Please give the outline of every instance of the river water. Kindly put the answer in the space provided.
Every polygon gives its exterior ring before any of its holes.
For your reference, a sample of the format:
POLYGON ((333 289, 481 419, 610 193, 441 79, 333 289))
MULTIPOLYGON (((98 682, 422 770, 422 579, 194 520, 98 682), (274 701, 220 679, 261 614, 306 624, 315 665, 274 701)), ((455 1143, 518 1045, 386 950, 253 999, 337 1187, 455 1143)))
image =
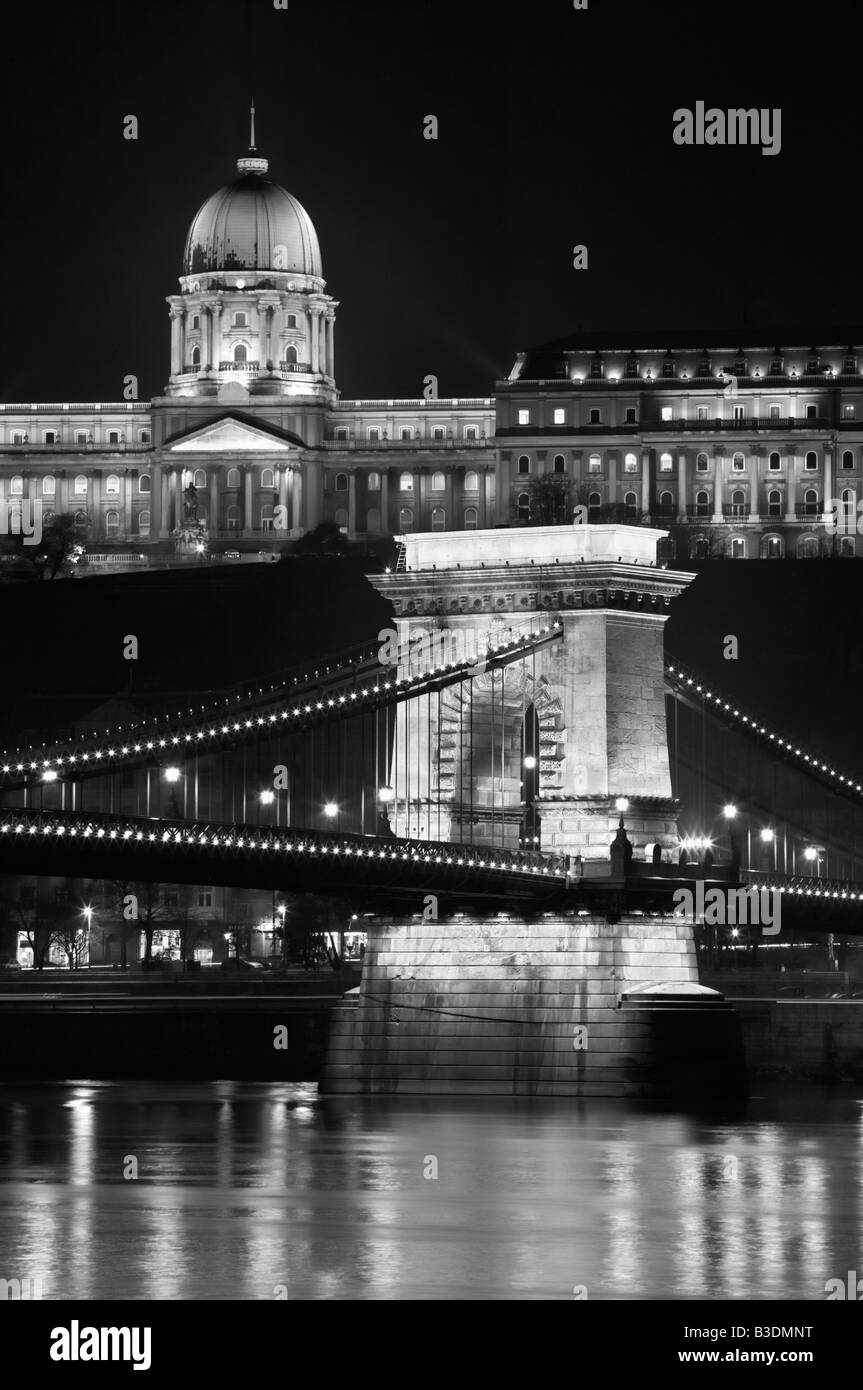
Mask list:
POLYGON ((0 1279, 40 1279, 44 1299, 574 1299, 825 1299, 825 1282, 863 1266, 863 1102, 855 1093, 796 1089, 755 1096, 744 1118, 698 1117, 618 1102, 318 1098, 314 1084, 68 1082, 0 1088, 0 1279))

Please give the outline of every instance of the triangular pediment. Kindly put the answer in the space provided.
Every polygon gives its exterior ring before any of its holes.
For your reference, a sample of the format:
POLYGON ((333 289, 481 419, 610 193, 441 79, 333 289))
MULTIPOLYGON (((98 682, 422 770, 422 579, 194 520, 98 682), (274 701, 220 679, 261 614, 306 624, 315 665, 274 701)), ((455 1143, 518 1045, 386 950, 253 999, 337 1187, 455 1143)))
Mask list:
POLYGON ((221 453, 248 452, 289 453, 292 445, 270 433, 231 417, 226 417, 193 431, 169 446, 169 452, 221 453))

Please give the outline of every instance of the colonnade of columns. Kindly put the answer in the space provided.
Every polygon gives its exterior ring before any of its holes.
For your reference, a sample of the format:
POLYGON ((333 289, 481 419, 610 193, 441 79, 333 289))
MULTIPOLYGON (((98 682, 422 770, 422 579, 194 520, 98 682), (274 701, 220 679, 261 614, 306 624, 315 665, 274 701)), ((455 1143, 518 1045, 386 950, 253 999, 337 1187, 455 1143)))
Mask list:
MULTIPOLYGON (((230 350, 223 340, 222 316, 226 307, 221 299, 187 305, 172 303, 170 308, 171 330, 171 378, 175 378, 191 367, 192 345, 200 349, 199 375, 211 368, 218 371, 220 362, 229 358, 230 350), (199 335, 192 344, 189 322, 193 312, 200 320, 199 335)), ((334 333, 335 313, 324 303, 313 302, 304 309, 297 309, 297 319, 307 319, 308 348, 302 343, 297 344, 303 361, 307 350, 312 373, 334 377, 334 333)), ((277 369, 281 358, 281 339, 291 306, 281 301, 276 292, 260 298, 253 306, 257 312, 257 356, 261 370, 277 369)), ((255 331, 251 322, 245 332, 250 335, 255 331)))

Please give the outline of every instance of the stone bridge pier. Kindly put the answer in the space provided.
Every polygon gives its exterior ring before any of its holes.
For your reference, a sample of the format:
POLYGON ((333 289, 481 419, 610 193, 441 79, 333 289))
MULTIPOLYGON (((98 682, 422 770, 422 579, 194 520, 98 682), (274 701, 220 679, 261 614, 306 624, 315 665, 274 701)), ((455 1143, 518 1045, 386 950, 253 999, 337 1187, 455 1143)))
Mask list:
POLYGON ((395 795, 389 819, 397 836, 539 850, 607 860, 619 818, 618 799, 627 800, 626 825, 636 858, 650 857, 657 843, 667 859, 677 843, 677 809, 672 797, 665 720, 663 629, 671 602, 695 576, 661 569, 655 564, 660 530, 616 525, 577 525, 402 536, 406 568, 371 580, 392 605, 400 644, 407 644, 399 675, 475 655, 478 675, 459 686, 398 706, 390 776, 395 795), (484 670, 484 659, 491 646, 556 623, 562 637, 501 671, 484 670))

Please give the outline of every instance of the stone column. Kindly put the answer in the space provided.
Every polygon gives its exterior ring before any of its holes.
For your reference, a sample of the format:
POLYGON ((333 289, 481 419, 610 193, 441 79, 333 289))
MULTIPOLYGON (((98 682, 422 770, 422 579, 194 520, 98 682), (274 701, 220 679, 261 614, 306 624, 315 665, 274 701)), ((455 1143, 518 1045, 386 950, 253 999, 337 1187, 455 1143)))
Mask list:
POLYGON ((445 519, 445 529, 449 530, 464 529, 461 527, 456 527, 454 510, 453 481, 452 472, 448 470, 445 475, 445 492, 444 497, 445 519))
POLYGON ((284 312, 280 303, 272 306, 272 316, 270 328, 270 349, 269 353, 274 369, 278 368, 280 359, 281 335, 284 312))
POLYGON ((162 538, 167 538, 171 526, 170 515, 170 469, 166 469, 162 474, 161 485, 161 527, 160 534, 162 538))
POLYGON ((391 530, 389 518, 389 478, 388 469, 383 469, 380 475, 381 479, 380 508, 382 529, 384 533, 391 534, 391 530))
POLYGON ((282 519, 279 529, 286 533, 290 526, 290 518, 288 512, 288 483, 289 469, 287 465, 281 465, 278 469, 278 505, 281 510, 278 514, 282 519))
POLYGON ((250 465, 246 464, 243 471, 244 492, 243 513, 243 535, 248 536, 253 535, 252 494, 252 469, 250 465))
POLYGON ((334 314, 327 318, 326 324, 327 332, 327 372, 330 377, 334 379, 334 314))
POLYGON ((685 451, 679 453, 678 464, 678 515, 681 521, 687 517, 688 492, 687 459, 685 451))
POLYGON ((180 353, 180 320, 181 310, 173 305, 169 310, 171 323, 171 378, 176 377, 181 370, 180 353))
POLYGON ((724 483, 722 465, 723 461, 721 451, 714 448, 714 497, 712 521, 716 523, 721 523, 723 519, 723 501, 724 483))
POLYGON ((260 371, 266 370, 271 356, 269 348, 269 333, 270 329, 269 312, 269 304, 260 302, 258 306, 259 320, 259 343, 258 354, 260 371))
POLYGON ((90 538, 95 538, 100 534, 99 519, 96 508, 97 482, 93 469, 88 469, 87 476, 86 512, 90 522, 90 538))
POLYGON ((201 339, 200 344, 201 350, 200 373, 205 372, 212 360, 212 324, 210 307, 202 304, 200 309, 201 325, 201 339))
POLYGON ((179 371, 183 373, 185 365, 186 343, 186 327, 187 317, 185 307, 180 312, 179 351, 179 371))
POLYGON ((610 507, 614 507, 617 502, 617 456, 615 451, 613 450, 607 452, 607 474, 608 502, 610 507))
POLYGON ((304 480, 298 477, 306 491, 305 516, 304 529, 311 531, 316 527, 320 520, 321 507, 322 467, 319 461, 315 460, 310 462, 306 466, 304 480))
POLYGON ((824 488, 822 500, 822 519, 826 522, 832 519, 829 507, 833 492, 833 459, 831 446, 827 443, 824 447, 823 456, 823 468, 824 488))
POLYGON ((218 535, 220 529, 219 502, 219 486, 220 476, 217 469, 213 468, 210 473, 209 490, 210 497, 209 504, 208 529, 211 536, 218 535))
POLYGON ((302 534, 303 524, 302 518, 303 512, 303 479, 302 470, 298 467, 293 471, 292 484, 292 512, 293 534, 298 535, 302 534))
POLYGON ((796 457, 792 445, 787 456, 787 488, 785 521, 790 522, 796 521, 797 489, 796 457))
POLYGON ((751 476, 750 489, 749 519, 752 523, 758 521, 760 514, 759 495, 760 485, 758 456, 753 452, 750 456, 750 472, 751 476))
POLYGON ((158 539, 162 532, 163 520, 162 497, 162 467, 160 463, 154 462, 151 467, 150 473, 151 479, 150 508, 151 512, 150 539, 158 539))
POLYGON ((641 510, 643 515, 649 515, 651 509, 650 486, 651 482, 650 471, 650 450, 644 449, 641 456, 641 510))
POLYGON ((313 374, 319 372, 319 321, 320 323, 319 310, 314 306, 310 311, 311 339, 311 370, 313 374))
POLYGON ((134 534, 133 521, 133 481, 131 469, 127 468, 125 472, 124 485, 124 499, 123 532, 127 538, 134 534))
POLYGON ((494 471, 488 467, 483 470, 479 470, 484 489, 483 494, 483 500, 480 510, 479 523, 485 528, 489 528, 493 525, 494 507, 492 492, 494 480, 494 471))
POLYGON ((356 494, 356 470, 350 470, 348 476, 349 491, 348 492, 348 535, 349 539, 354 539, 356 532, 357 501, 356 494))
MULTIPOLYGON (((510 484, 511 480, 510 475, 511 463, 510 459, 505 458, 502 452, 498 455, 497 465, 499 489, 497 499, 497 521, 505 524, 509 519, 510 484)), ((485 519, 487 525, 491 522, 491 517, 485 519)))
POLYGON ((222 332, 221 321, 223 310, 222 302, 217 302, 211 309, 211 328, 210 361, 214 371, 218 372, 222 353, 222 332))

